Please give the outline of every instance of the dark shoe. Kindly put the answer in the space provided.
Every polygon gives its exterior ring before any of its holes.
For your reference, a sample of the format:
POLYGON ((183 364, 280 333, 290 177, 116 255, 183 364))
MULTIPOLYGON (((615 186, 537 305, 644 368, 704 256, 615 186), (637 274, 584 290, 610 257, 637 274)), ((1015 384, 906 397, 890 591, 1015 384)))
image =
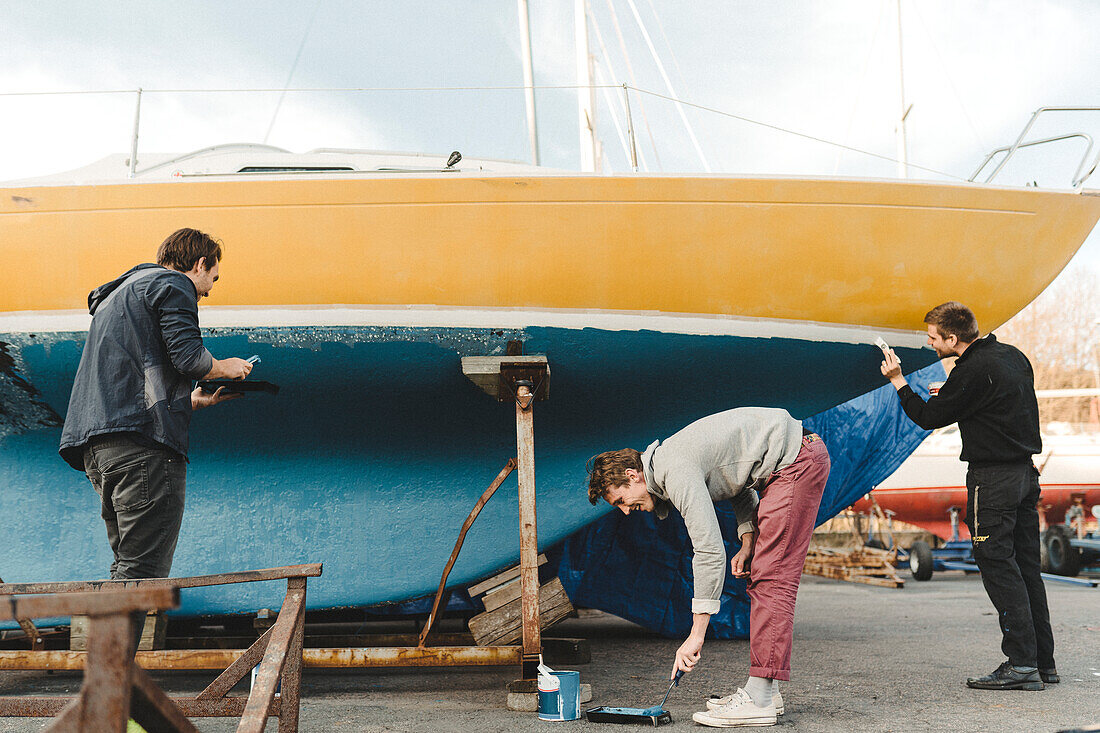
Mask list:
POLYGON ((1055 667, 1044 669, 1039 669, 1039 674, 1042 681, 1047 684, 1056 684, 1060 682, 1060 678, 1055 667))
POLYGON ((1044 690, 1044 685, 1038 671, 1026 672, 1018 672, 1007 660, 990 674, 980 678, 969 678, 966 683, 968 687, 978 689, 1007 690, 1044 690))

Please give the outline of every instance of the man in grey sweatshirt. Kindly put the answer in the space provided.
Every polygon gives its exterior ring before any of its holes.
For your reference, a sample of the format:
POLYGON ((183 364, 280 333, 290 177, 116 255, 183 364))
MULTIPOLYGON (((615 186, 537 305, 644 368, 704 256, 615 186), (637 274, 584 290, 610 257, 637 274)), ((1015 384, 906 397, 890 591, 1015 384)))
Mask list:
POLYGON ((750 676, 745 688, 717 701, 708 701, 708 710, 694 714, 695 722, 716 727, 773 725, 784 707, 775 681, 789 680, 795 599, 803 565, 829 469, 829 456, 823 442, 782 409, 747 407, 726 411, 697 420, 663 442, 655 441, 644 452, 628 449, 606 452, 594 457, 589 475, 589 500, 595 505, 601 498, 628 515, 632 511, 654 512, 659 519, 667 518, 670 506, 681 513, 693 547, 694 596, 692 602, 693 624, 690 634, 677 651, 672 672, 692 670, 700 658, 710 615, 717 612, 725 575, 726 554, 713 502, 730 500, 737 516, 741 548, 729 562, 734 577, 747 577, 750 600, 750 676))

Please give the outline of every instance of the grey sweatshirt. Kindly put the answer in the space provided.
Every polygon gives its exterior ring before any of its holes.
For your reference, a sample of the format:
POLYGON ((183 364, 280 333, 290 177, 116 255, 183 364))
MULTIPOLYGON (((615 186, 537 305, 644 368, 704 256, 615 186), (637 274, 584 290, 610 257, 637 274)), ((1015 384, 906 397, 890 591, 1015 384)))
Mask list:
POLYGON ((726 554, 713 502, 731 499, 738 522, 738 536, 754 530, 753 516, 758 500, 753 485, 762 486, 771 475, 794 462, 801 448, 802 426, 783 409, 746 407, 714 414, 693 422, 663 442, 655 441, 641 454, 648 491, 654 496, 655 513, 659 519, 666 519, 671 504, 683 517, 694 551, 693 566, 694 582, 693 613, 717 614, 726 572, 726 554))

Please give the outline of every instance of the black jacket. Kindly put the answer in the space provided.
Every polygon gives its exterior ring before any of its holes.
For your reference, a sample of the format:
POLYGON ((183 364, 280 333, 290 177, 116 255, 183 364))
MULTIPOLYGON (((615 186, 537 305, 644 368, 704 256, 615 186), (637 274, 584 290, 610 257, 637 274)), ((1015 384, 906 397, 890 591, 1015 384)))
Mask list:
POLYGON ((930 430, 958 422, 962 440, 961 458, 972 466, 1029 462, 1041 449, 1037 401, 1035 396, 1033 370, 1026 356, 1013 346, 1000 342, 991 334, 972 343, 959 358, 940 392, 926 402, 907 385, 898 391, 904 411, 919 427, 930 430))
POLYGON ((142 264, 88 294, 88 304, 93 318, 75 378, 60 443, 60 454, 74 469, 83 470, 83 447, 94 435, 125 432, 137 433, 186 457, 188 446, 188 430, 192 409, 190 399, 192 380, 202 378, 212 368, 213 358, 203 344, 198 323, 198 295, 193 283, 183 273, 152 264, 142 264))

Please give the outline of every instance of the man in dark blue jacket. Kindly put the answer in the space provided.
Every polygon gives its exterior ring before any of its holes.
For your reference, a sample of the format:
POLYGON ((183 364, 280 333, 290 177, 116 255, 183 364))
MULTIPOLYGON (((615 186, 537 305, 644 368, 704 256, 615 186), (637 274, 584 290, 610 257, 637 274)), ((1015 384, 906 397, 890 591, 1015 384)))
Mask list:
POLYGON ((142 264, 88 294, 92 321, 76 375, 63 430, 59 453, 72 467, 85 472, 101 500, 101 512, 114 558, 109 575, 114 579, 168 577, 184 510, 189 425, 192 411, 241 396, 219 390, 211 395, 193 387, 193 380, 207 378, 244 379, 253 366, 242 358, 215 359, 203 344, 199 328, 197 305, 219 279, 220 242, 194 229, 182 229, 169 236, 157 251, 157 264, 142 264))
POLYGON ((961 460, 968 462, 966 523, 972 538, 973 552, 987 593, 997 610, 1003 637, 1002 650, 1008 660, 990 674, 966 681, 971 688, 1041 690, 1045 684, 1058 682, 1046 592, 1040 572, 1039 524, 1037 506, 1041 490, 1031 456, 1042 451, 1032 365, 1017 348, 998 342, 993 333, 981 338, 973 311, 956 301, 935 307, 925 317, 930 343, 940 358, 959 357, 938 394, 925 401, 908 386, 895 353, 886 348, 880 370, 897 389, 903 410, 912 421, 928 431, 958 422, 962 443, 961 460))

